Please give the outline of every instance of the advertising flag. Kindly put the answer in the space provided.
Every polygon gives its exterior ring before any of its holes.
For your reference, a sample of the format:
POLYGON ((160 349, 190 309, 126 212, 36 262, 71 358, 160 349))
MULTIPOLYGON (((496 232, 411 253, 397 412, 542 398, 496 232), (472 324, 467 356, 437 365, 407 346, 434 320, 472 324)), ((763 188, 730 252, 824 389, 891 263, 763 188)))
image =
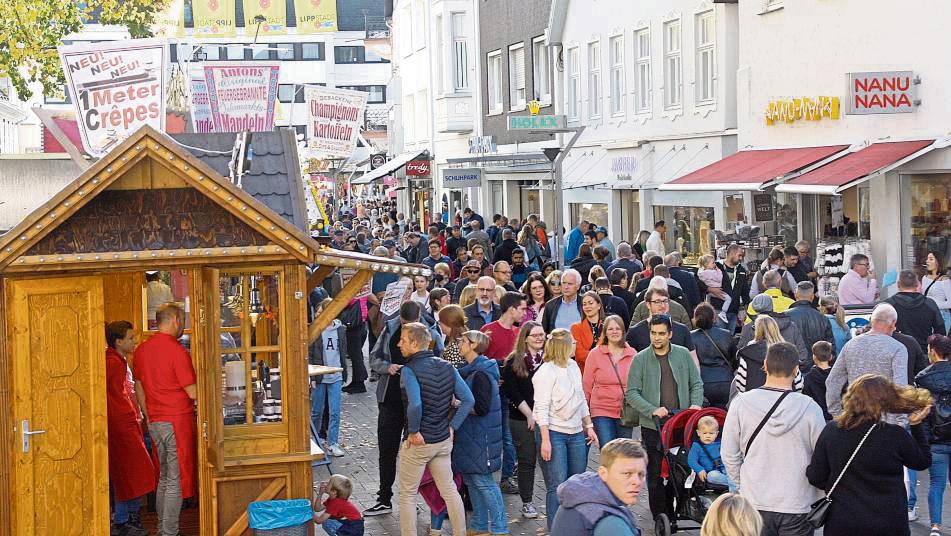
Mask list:
POLYGON ((253 62, 240 62, 242 63, 205 65, 204 71, 209 99, 209 104, 215 132, 237 132, 248 130, 255 132, 269 131, 273 129, 279 67, 279 63, 253 62))
POLYGON ((219 37, 235 37, 235 0, 192 0, 192 9, 194 24, 194 36, 198 38, 219 37))
POLYGON ((243 5, 245 29, 245 33, 250 36, 257 34, 261 36, 268 35, 282 35, 286 33, 286 13, 284 0, 243 0, 243 5), (257 23, 254 19, 259 15, 266 19, 261 23, 259 33, 257 23))
POLYGON ((155 38, 183 37, 184 33, 184 0, 171 0, 164 9, 156 13, 153 28, 153 34, 155 38))
POLYGON ((356 147, 357 137, 363 121, 364 111, 367 101, 367 93, 357 91, 329 88, 321 86, 305 86, 304 93, 305 102, 308 110, 307 137, 307 147, 323 155, 349 157, 356 147))
POLYGON ((63 46, 58 49, 78 122, 84 148, 92 156, 101 157, 144 124, 161 131, 165 130, 166 104, 166 66, 169 62, 167 46, 164 41, 152 39, 137 39, 93 44, 63 46))
POLYGON ((191 78, 189 82, 190 96, 190 106, 192 121, 193 132, 198 133, 210 133, 215 132, 206 80, 203 78, 191 78))
POLYGON ((336 0, 294 0, 295 9, 297 20, 297 34, 307 34, 337 31, 337 11, 336 0))

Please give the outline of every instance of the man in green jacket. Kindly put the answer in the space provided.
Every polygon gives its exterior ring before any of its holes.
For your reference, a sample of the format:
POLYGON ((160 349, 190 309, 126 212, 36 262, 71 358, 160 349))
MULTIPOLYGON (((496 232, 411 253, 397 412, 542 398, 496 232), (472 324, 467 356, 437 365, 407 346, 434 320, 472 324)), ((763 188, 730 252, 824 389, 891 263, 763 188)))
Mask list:
POLYGON ((652 316, 649 322, 651 345, 636 355, 629 371, 625 403, 634 408, 638 414, 643 445, 648 454, 647 477, 650 509, 654 518, 665 512, 672 521, 674 519, 673 496, 668 496, 660 475, 663 456, 659 431, 654 421, 655 416, 662 422, 673 413, 685 409, 700 409, 703 399, 703 383, 698 369, 686 348, 670 343, 673 331, 669 315, 658 314, 652 316))

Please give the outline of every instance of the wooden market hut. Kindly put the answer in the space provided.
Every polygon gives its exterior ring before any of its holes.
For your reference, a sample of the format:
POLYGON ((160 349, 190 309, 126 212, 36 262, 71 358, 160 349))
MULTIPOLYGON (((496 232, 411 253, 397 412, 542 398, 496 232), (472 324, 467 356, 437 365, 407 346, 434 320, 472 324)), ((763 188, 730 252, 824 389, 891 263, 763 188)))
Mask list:
POLYGON ((186 144, 146 126, 110 152, 0 239, 0 437, 0 535, 109 535, 109 493, 104 354, 104 322, 130 320, 144 341, 152 332, 148 316, 152 300, 144 271, 159 271, 174 299, 186 308, 185 338, 198 376, 198 523, 201 536, 248 534, 246 508, 250 501, 312 497, 312 462, 323 454, 314 449, 309 430, 307 346, 376 272, 417 273, 426 268, 322 248, 301 227, 303 205, 293 130, 255 134, 255 159, 241 189, 226 178, 227 152, 196 145, 202 143, 234 144, 234 135, 212 135, 186 144), (308 292, 339 266, 355 272, 328 310, 307 326, 308 292), (266 176, 283 169, 284 186, 267 185, 266 176), (271 372, 262 378, 265 363, 271 372))

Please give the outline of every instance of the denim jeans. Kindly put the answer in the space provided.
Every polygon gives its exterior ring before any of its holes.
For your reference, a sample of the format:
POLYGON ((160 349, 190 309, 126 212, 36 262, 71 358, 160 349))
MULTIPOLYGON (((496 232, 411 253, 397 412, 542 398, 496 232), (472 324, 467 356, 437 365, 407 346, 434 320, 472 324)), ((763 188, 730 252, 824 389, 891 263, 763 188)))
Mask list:
POLYGON ((342 525, 341 521, 334 519, 326 519, 321 525, 325 532, 330 536, 336 536, 338 532, 342 525))
POLYGON ((448 517, 448 510, 446 509, 438 515, 431 512, 431 523, 430 528, 434 530, 441 530, 444 522, 448 517))
POLYGON ((717 316, 716 324, 720 327, 727 330, 731 335, 734 334, 737 323, 737 313, 726 313, 727 319, 726 323, 722 322, 717 316))
POLYGON ((917 479, 918 471, 909 468, 905 468, 907 475, 906 489, 908 497, 908 511, 912 511, 916 507, 917 499, 916 491, 917 483, 917 479))
POLYGON ((462 476, 469 492, 473 508, 473 515, 468 527, 471 531, 479 533, 488 532, 492 534, 509 534, 507 515, 501 492, 499 486, 495 481, 492 474, 477 474, 463 473, 462 476))
POLYGON ((509 425, 509 405, 507 397, 503 397, 501 401, 502 407, 503 443, 503 452, 502 461, 501 478, 506 479, 511 478, 515 475, 516 465, 516 452, 509 425))
POLYGON ((931 444, 932 464, 929 470, 930 483, 928 495, 929 514, 932 525, 940 525, 942 522, 942 514, 943 498, 945 490, 948 485, 949 465, 951 465, 951 445, 937 444, 931 444))
POLYGON ((311 418, 314 424, 315 428, 319 430, 324 409, 324 402, 326 397, 328 402, 329 420, 328 418, 327 441, 330 445, 338 444, 340 423, 341 405, 342 381, 338 381, 333 383, 319 383, 316 387, 311 390, 311 418))
POLYGON ((618 438, 623 438, 630 439, 633 433, 633 429, 629 427, 624 427, 621 423, 621 419, 601 416, 596 417, 592 417, 595 432, 598 438, 600 447, 602 447, 611 440, 618 438))
POLYGON ((706 474, 706 479, 709 483, 728 487, 731 493, 735 493, 737 488, 726 472, 717 470, 713 470, 706 474))
POLYGON ((138 514, 141 506, 141 496, 127 501, 116 501, 114 504, 114 510, 113 523, 119 525, 129 522, 129 514, 138 514))
MULTIPOLYGON (((549 532, 554 518, 559 506, 559 501, 557 497, 557 487, 573 475, 583 473, 587 467, 588 448, 584 433, 566 434, 549 430, 551 446, 551 459, 546 462, 539 453, 538 457, 546 486, 546 515, 549 532)), ((540 450, 542 443, 540 427, 536 425, 536 442, 540 450)))

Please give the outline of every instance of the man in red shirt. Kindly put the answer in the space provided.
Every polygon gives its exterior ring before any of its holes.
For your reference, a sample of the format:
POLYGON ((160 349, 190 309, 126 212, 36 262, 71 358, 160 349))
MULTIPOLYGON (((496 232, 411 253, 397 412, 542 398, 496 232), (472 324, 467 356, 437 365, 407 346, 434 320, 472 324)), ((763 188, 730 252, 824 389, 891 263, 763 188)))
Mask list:
POLYGON ((182 501, 196 494, 196 426, 193 401, 197 398, 196 376, 189 353, 178 341, 184 326, 184 311, 175 303, 165 303, 155 312, 159 332, 135 349, 133 365, 136 392, 141 406, 145 407, 150 433, 160 466, 160 476, 156 493, 156 503, 159 536, 179 536, 179 517, 182 501))
POLYGON ((525 295, 518 292, 509 291, 504 294, 500 301, 500 316, 498 320, 485 325, 479 330, 490 337, 490 343, 483 355, 501 363, 513 351, 519 332, 519 326, 524 319, 527 308, 525 295))
POLYGON ((136 345, 135 332, 131 323, 127 321, 118 321, 106 325, 106 381, 108 428, 109 468, 110 482, 114 497, 113 533, 125 536, 147 536, 148 532, 142 529, 139 514, 142 496, 154 490, 156 486, 154 466, 145 445, 142 423, 142 413, 136 400, 132 375, 127 363, 127 357, 132 355, 136 345))

